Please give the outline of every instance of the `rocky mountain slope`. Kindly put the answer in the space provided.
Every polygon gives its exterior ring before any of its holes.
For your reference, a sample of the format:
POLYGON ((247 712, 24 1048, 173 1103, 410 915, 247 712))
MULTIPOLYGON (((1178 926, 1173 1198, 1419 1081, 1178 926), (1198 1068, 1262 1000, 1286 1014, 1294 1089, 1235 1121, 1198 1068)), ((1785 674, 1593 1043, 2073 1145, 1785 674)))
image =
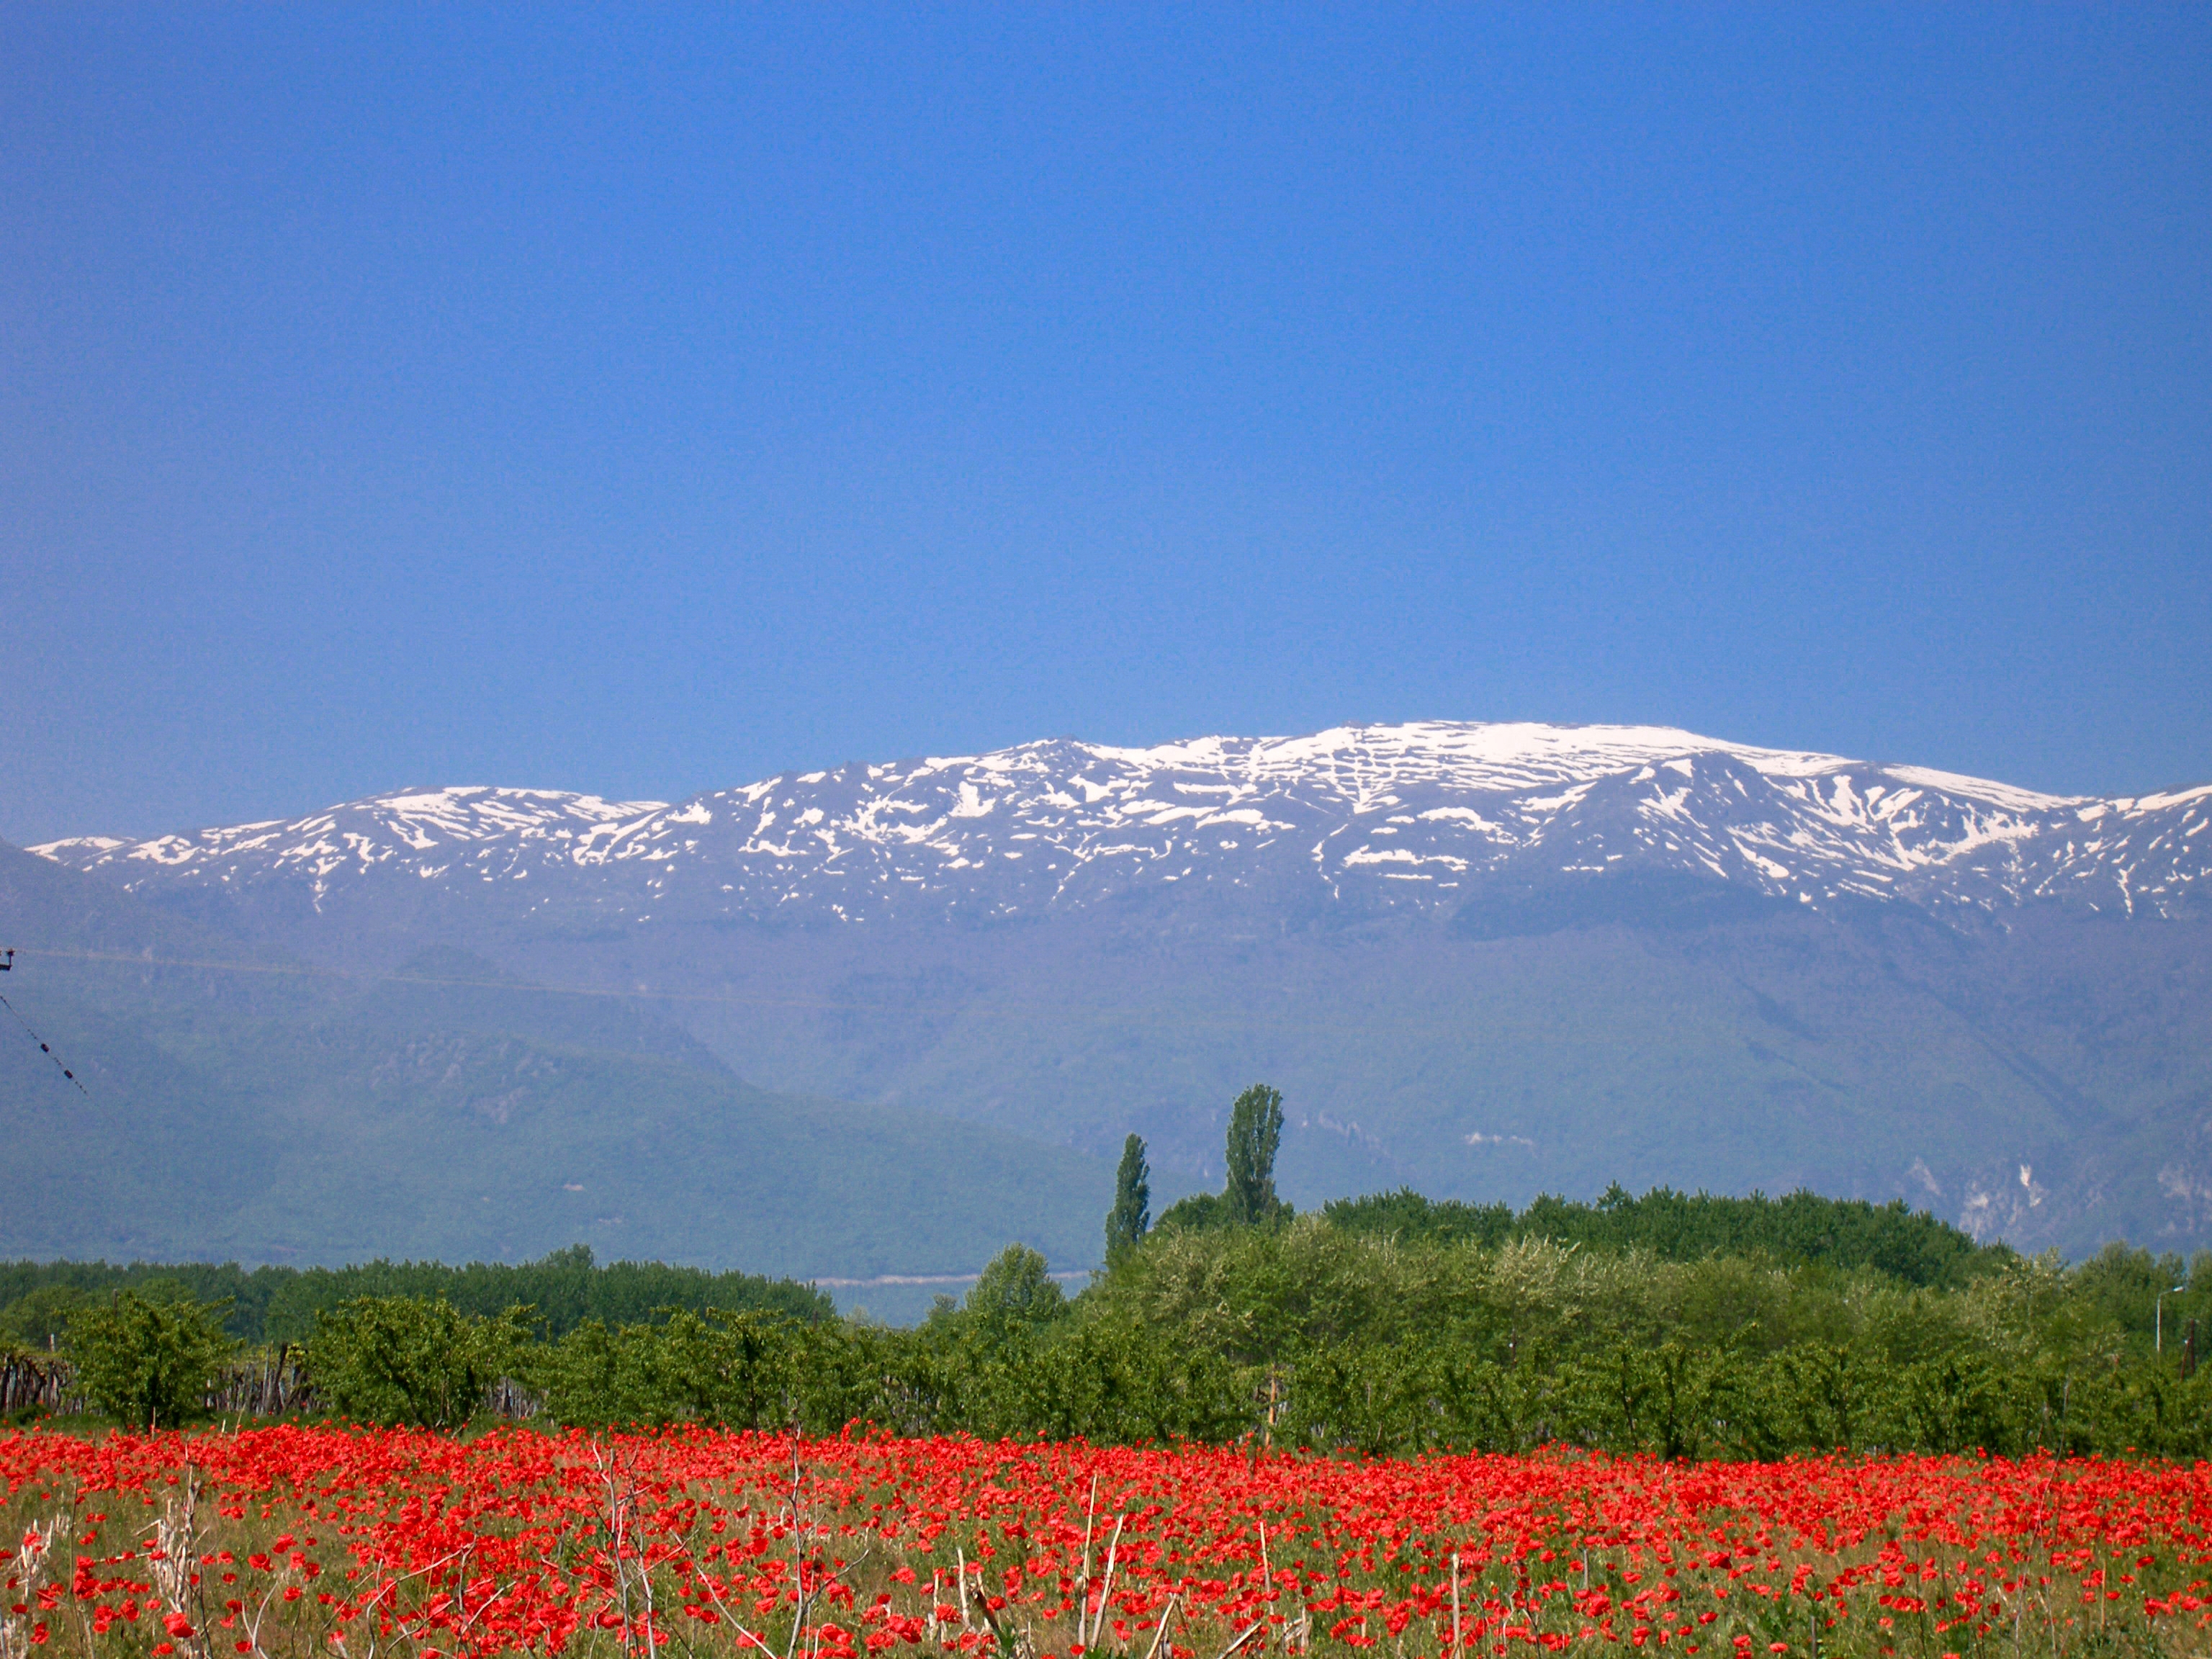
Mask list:
POLYGON ((1440 1195, 1510 1198, 1654 1183, 1908 1196, 1984 1235, 2081 1249, 2116 1232, 2163 1244, 2212 1242, 2212 786, 2124 799, 2064 799, 1923 769, 1723 743, 1669 728, 1425 724, 1119 749, 1069 742, 783 775, 672 805, 489 787, 416 788, 305 817, 128 843, 87 838, 35 848, 46 858, 230 938, 353 973, 393 966, 431 944, 464 949, 547 985, 618 994, 686 1030, 751 1083, 944 1113, 1104 1157, 1132 1127, 1152 1138, 1170 1185, 1212 1179, 1219 1112, 1242 1084, 1267 1076, 1290 1095, 1285 1184, 1300 1200, 1406 1181, 1440 1195))
POLYGON ((353 885, 418 882, 445 890, 535 881, 506 902, 556 909, 588 895, 627 924, 705 916, 817 922, 1013 916, 1091 908, 1185 882, 1281 901, 1319 897, 1358 909, 1455 914, 1488 892, 1573 877, 1664 872, 1817 907, 1856 898, 1990 911, 2042 902, 2167 916, 2191 908, 2212 864, 2212 786, 2136 799, 2069 799, 1923 769, 1727 744, 1671 728, 1425 724, 1348 729, 1286 739, 1206 738, 1136 750, 1054 740, 994 753, 782 775, 672 805, 529 790, 473 787, 406 790, 287 822, 228 827, 132 843, 98 838, 52 842, 32 851, 149 894, 273 887, 318 906, 353 885))

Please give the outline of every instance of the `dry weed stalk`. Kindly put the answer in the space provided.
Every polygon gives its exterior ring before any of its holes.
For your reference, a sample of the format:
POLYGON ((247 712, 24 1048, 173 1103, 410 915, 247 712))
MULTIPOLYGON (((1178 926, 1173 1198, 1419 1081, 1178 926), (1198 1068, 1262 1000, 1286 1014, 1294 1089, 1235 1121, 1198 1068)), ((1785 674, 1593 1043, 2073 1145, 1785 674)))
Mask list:
MULTIPOLYGON (((46 1639, 41 1595, 49 1576, 54 1574, 73 1529, 73 1517, 58 1510, 41 1526, 35 1522, 28 1526, 14 1554, 7 1597, 0 1605, 0 1659, 24 1659, 46 1639), (18 1604, 25 1609, 20 1615, 12 1610, 18 1604)), ((48 1594, 58 1601, 59 1579, 48 1594)))
POLYGON ((168 1632, 179 1652, 195 1659, 211 1659, 207 1613, 199 1569, 206 1533, 198 1519, 203 1477, 196 1465, 187 1462, 179 1486, 179 1496, 166 1498, 154 1525, 149 1528, 148 1557, 154 1582, 163 1607, 169 1610, 168 1632), (175 1620, 179 1617, 189 1628, 179 1628, 175 1620))

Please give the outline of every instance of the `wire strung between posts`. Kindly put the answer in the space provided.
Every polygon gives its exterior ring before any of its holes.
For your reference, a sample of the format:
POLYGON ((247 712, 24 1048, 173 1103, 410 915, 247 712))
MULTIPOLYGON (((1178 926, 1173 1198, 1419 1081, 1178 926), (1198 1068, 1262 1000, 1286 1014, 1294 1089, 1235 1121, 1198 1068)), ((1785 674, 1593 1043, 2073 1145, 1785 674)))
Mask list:
POLYGON ((88 1099, 88 1091, 70 1069, 52 1052, 50 1047, 3 996, 0 994, 0 1007, 4 1007, 16 1020, 60 1072, 63 1077, 70 1082, 88 1099))

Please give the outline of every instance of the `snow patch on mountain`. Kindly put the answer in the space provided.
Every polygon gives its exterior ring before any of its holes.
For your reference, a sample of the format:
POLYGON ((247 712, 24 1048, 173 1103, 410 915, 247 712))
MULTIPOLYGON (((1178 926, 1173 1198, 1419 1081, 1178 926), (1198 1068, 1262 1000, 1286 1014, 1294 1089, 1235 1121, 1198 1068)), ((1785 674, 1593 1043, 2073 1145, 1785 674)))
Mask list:
POLYGON ((105 838, 81 838, 44 844, 30 850, 90 872, 135 866, 225 880, 265 878, 306 879, 318 901, 345 877, 388 867, 426 880, 443 878, 466 866, 482 879, 521 873, 530 848, 575 844, 665 809, 659 802, 609 802, 597 796, 534 789, 459 786, 410 789, 332 807, 302 818, 212 828, 132 843, 105 838))
POLYGON ((295 820, 233 826, 137 842, 76 837, 31 850, 130 885, 304 884, 318 907, 347 887, 397 878, 455 890, 505 890, 526 909, 586 901, 610 920, 872 921, 896 916, 994 918, 1126 901, 1185 884, 1249 903, 1307 899, 1447 915, 1488 896, 1590 878, 1656 874, 1719 883, 1814 908, 1863 900, 1992 911, 2045 901, 2164 916, 2195 902, 2212 864, 2212 786, 2111 801, 2057 796, 1940 771, 1726 743, 1675 728, 1424 722, 1261 738, 1212 736, 1141 749, 1050 740, 1001 750, 784 775, 673 804, 487 787, 403 790, 295 820))

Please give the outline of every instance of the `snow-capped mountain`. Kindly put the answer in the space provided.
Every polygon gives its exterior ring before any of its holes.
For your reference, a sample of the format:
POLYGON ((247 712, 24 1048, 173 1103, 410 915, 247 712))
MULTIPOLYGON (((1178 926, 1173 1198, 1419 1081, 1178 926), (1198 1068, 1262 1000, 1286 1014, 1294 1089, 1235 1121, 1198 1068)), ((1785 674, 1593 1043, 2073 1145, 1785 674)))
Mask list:
POLYGON ((96 837, 52 842, 31 850, 150 895, 199 889, 237 897, 273 884, 300 891, 318 908, 349 889, 401 884, 527 911, 580 900, 631 926, 678 916, 818 923, 1013 916, 1082 908, 1178 889, 1255 902, 1449 915, 1488 896, 1625 875, 1682 878, 1819 908, 1858 900, 1988 912, 2049 903, 2130 916, 2174 916, 2212 890, 2212 786, 2135 799, 2065 799, 1925 769, 1731 744, 1667 727, 1427 723, 1343 727, 1294 738, 1211 737, 1139 750, 1050 740, 996 751, 781 775, 672 805, 535 790, 472 787, 406 790, 303 817, 127 842, 96 837))
MULTIPOLYGON (((26 860, 81 894, 54 916, 97 915, 85 890, 120 884, 170 921, 310 966, 334 1009, 394 970, 417 994, 423 1054, 441 1055, 447 998, 488 995, 482 972, 421 966, 426 949, 673 1024, 747 1082, 801 1095, 925 1109, 1111 1161, 1131 1129, 1146 1135, 1164 1181, 1217 1179, 1221 1111, 1255 1078, 1284 1088, 1290 1120, 1281 1176, 1295 1202, 1411 1182, 1438 1195, 1512 1200, 1624 1185, 1819 1190, 1928 1204, 1981 1235, 2085 1249, 2116 1234, 2189 1249, 2212 1237, 2212 787, 2132 799, 2068 799, 1915 767, 1726 743, 1674 728, 1433 723, 1119 748, 1067 741, 782 775, 671 804, 495 787, 412 788, 301 817, 140 841, 59 841, 26 860)), ((9 936, 45 973, 116 961, 114 943, 40 923, 9 936)), ((217 951, 136 951, 130 997, 153 997, 217 951)), ((601 1103, 626 1135, 661 1109, 644 1084, 601 1103)))

